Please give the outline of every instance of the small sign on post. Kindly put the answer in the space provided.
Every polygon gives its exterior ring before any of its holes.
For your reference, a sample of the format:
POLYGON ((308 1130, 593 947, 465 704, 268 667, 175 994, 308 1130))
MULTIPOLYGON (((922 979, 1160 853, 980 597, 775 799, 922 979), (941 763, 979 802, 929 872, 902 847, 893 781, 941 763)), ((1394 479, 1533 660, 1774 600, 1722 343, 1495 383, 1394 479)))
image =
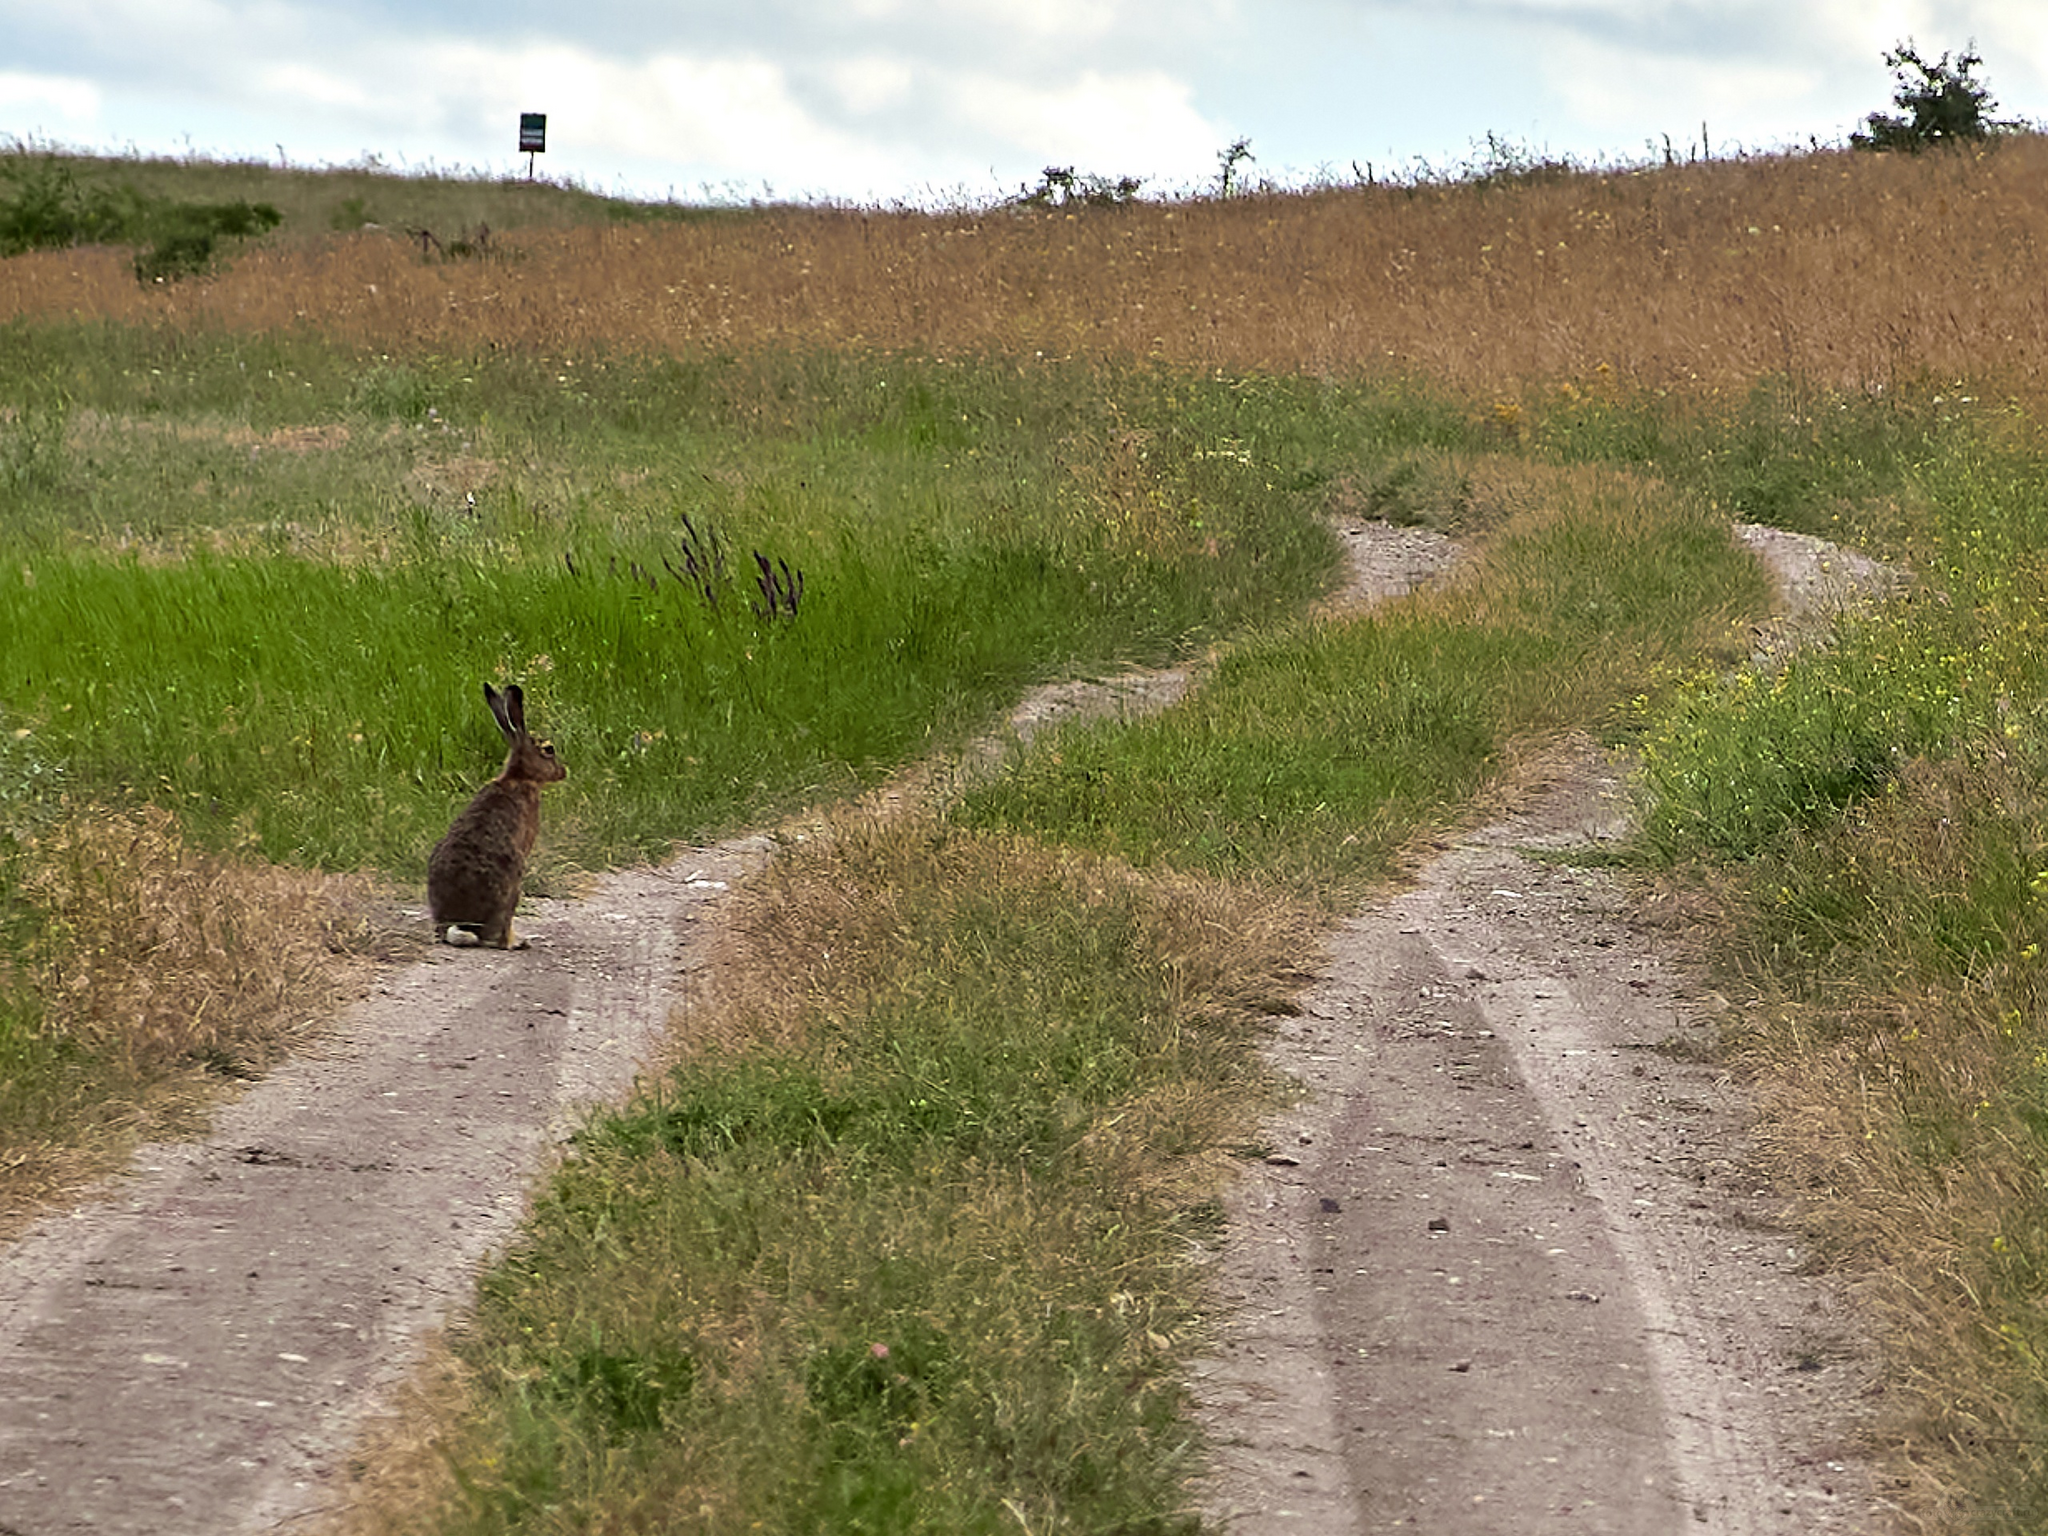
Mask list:
POLYGON ((529 182, 534 178, 534 155, 546 150, 546 113, 521 113, 519 124, 519 151, 529 154, 529 182))

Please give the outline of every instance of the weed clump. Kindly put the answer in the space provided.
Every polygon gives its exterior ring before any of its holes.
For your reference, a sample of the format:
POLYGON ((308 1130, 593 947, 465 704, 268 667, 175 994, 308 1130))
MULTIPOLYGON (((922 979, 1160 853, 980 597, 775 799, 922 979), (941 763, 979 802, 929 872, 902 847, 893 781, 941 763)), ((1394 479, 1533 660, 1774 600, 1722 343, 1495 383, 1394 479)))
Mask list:
POLYGON ((1129 176, 1113 178, 1091 173, 1078 173, 1070 167, 1045 167, 1037 188, 1022 190, 1012 203, 1019 208, 1059 209, 1086 208, 1120 208, 1135 202, 1143 179, 1129 176))
POLYGON ((1705 651, 1727 651, 1734 622, 1761 610, 1762 577, 1701 500, 1634 474, 1601 469, 1488 471, 1485 519, 1500 519, 1481 551, 1452 580, 1366 615, 1258 636, 1228 653, 1202 690, 1172 714, 1134 723, 1062 729, 1055 750, 1031 753, 1005 780, 970 790, 956 814, 971 825, 1033 830, 1141 863, 1282 881, 1303 896, 1347 906, 1389 873, 1406 843, 1441 805, 1462 803, 1505 766, 1525 738, 1611 725, 1623 701, 1705 651))
POLYGON ((1914 1508, 1930 1529, 2019 1534, 2048 1519, 2048 1466, 2010 1448, 2037 1443, 2048 1390, 2048 1331, 2039 1300, 2048 1262, 2048 676, 2043 541, 2048 505, 2033 456, 1973 434, 1935 443, 1901 491, 1917 512, 1904 545, 1915 587, 1837 621, 1833 640, 1732 674, 1701 677, 1646 735, 1644 844, 1658 862, 1695 870, 1726 905, 1717 951, 1726 995, 1748 999, 1735 1026, 1741 1058, 1759 1086, 1762 1142, 1798 1192, 1803 1218, 1885 1328, 1895 1365, 1884 1429, 1914 1508))
POLYGON ((330 879, 192 847, 169 811, 144 805, 128 812, 75 812, 23 838, 18 899, 33 915, 33 938, 15 963, 44 1003, 44 1029, 130 1068, 157 1070, 189 1062, 232 1076, 250 1076, 274 1057, 297 1014, 331 993, 336 952, 345 948, 330 879))

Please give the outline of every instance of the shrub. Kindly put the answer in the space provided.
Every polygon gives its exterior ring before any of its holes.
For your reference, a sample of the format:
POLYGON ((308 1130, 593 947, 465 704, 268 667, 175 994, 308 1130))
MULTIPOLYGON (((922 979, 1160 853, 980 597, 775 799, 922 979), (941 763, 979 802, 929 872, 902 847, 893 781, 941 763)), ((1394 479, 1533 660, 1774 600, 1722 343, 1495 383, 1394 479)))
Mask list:
POLYGON ((73 169, 51 155, 34 162, 18 155, 0 163, 0 179, 8 190, 0 199, 0 257, 89 244, 131 245, 137 248, 133 269, 140 283, 160 282, 202 271, 214 260, 221 240, 257 236, 277 226, 283 217, 275 205, 238 200, 219 203, 181 203, 147 196, 126 185, 118 188, 81 183, 73 169))
POLYGON ((18 155, 0 163, 0 183, 6 184, 6 195, 0 199, 0 257, 19 255, 28 251, 118 240, 128 218, 117 197, 106 189, 82 187, 70 167, 49 156, 33 162, 18 155))
POLYGON ((1972 71, 1984 62, 1972 45, 1952 60, 1947 52, 1930 64, 1909 41, 1884 55, 1887 66, 1894 70, 1897 84, 1894 101, 1904 115, 1873 113, 1867 118, 1868 132, 1851 134, 1853 145, 1860 149, 1917 151, 1933 145, 1981 140, 2009 125, 1993 121, 1988 114, 1997 106, 1987 86, 1972 78, 1972 71))
POLYGON ((1256 158, 1251 152, 1249 137, 1240 137, 1218 154, 1219 170, 1219 197, 1227 199, 1235 192, 1242 190, 1242 180, 1238 173, 1240 165, 1256 158))
POLYGON ((133 268, 140 283, 160 282, 200 272, 213 263, 222 240, 247 238, 267 232, 281 222, 282 216, 273 205, 239 200, 214 204, 182 204, 138 200, 138 215, 124 238, 139 244, 133 268))
POLYGON ((1044 208, 1093 207, 1123 207, 1135 201, 1142 184, 1142 178, 1125 176, 1113 179, 1090 173, 1078 173, 1071 167, 1045 167, 1039 187, 1021 192, 1015 206, 1044 208))

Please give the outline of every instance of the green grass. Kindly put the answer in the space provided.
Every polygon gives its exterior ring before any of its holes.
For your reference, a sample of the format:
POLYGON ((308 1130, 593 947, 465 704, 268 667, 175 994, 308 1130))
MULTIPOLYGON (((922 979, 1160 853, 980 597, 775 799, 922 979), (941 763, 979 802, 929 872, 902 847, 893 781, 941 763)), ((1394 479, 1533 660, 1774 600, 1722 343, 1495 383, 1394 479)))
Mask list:
MULTIPOLYGON (((942 822, 849 828, 785 852, 684 1032, 704 1047, 636 1102, 594 1120, 456 1342, 471 1385, 380 1530, 1184 1531, 1197 1525, 1187 1479, 1201 1464, 1180 1386, 1207 1334, 1199 1248, 1218 1228, 1213 1192, 1271 1090, 1252 1049, 1314 955, 1314 934, 1549 734, 1590 727, 1643 746, 1644 861, 1712 898, 1741 1059, 1768 1110, 1757 1143, 1831 1261, 1890 1330, 1882 1425, 1909 1517, 1928 1530, 2004 1536, 2048 1527, 2048 968, 2048 477, 2028 414, 1956 380, 1836 397, 1787 379, 1711 400, 1550 385, 1487 408, 1387 382, 1182 375, 1137 365, 801 352, 674 357, 353 351, 306 331, 257 336, 18 321, 0 328, 0 1160, 11 1177, 69 1137, 117 1141, 152 1095, 111 1007, 72 1034, 45 963, 116 997, 140 967, 174 1071, 191 1071, 168 967, 212 964, 224 903, 259 953, 320 946, 315 881, 281 901, 246 855, 417 879, 424 850, 501 749, 476 697, 479 678, 519 678, 573 773, 550 797, 541 881, 833 798, 982 728, 1032 681, 1222 650, 1206 688, 1160 720, 1057 732, 942 822), (1760 583, 1721 534, 1730 516, 1843 539, 1911 565, 1922 587, 1768 673, 1733 670, 1760 583), (1486 547, 1454 589, 1341 623, 1297 618, 1334 569, 1328 511, 1446 527, 1486 547), (755 549, 805 572, 797 616, 750 613, 755 549), (57 849, 106 888, 96 910, 53 897, 57 849), (728 581, 672 574, 718 539, 728 581), (130 880, 146 827, 156 888, 130 880), (187 905, 143 936, 172 885, 187 905)), ((739 216, 476 177, 56 158, 129 205, 274 203, 285 242, 378 224, 393 232, 739 216)))
MULTIPOLYGON (((0 201, 10 201, 53 177, 68 178, 88 205, 150 202, 186 205, 244 201, 269 204, 282 212, 285 238, 310 238, 376 224, 397 231, 428 227, 445 241, 472 233, 480 225, 496 230, 659 220, 713 220, 735 216, 731 209, 621 199, 547 180, 545 156, 536 164, 541 179, 529 182, 525 175, 486 175, 460 168, 397 171, 373 162, 342 168, 293 167, 274 163, 163 157, 73 155, 25 145, 0 155, 0 201)), ((684 195, 701 195, 702 188, 685 188, 684 195)))
POLYGON ((1914 762, 1940 762, 1991 743, 1998 754, 2038 754, 2048 716, 2048 663, 2039 641, 2048 622, 2048 497, 2041 465, 1980 441, 1963 440, 1934 455, 1911 480, 1911 495, 1931 512, 1907 551, 1921 593, 1844 619, 1831 645, 1764 672, 1701 681, 1671 712, 1647 744, 1645 782, 1653 801, 1644 836, 1660 857, 1745 857, 1826 826, 1896 784, 1899 773, 1914 762))
POLYGON ((1233 651, 1195 701, 1168 720, 1062 730, 1057 744, 1026 756, 1002 781, 971 791, 959 813, 965 824, 1026 828, 1143 864, 1166 862, 1234 877, 1277 879, 1342 900, 1383 875, 1395 846, 1443 807, 1464 801, 1498 762, 1505 740, 1504 703, 1493 684, 1513 663, 1503 637, 1428 620, 1355 623, 1339 634, 1274 636, 1233 651))
POLYGON ((595 865, 865 784, 933 743, 958 739, 1038 678, 1130 660, 1158 660, 1295 604, 1324 581, 1333 555, 1310 490, 1268 494, 1270 467, 1241 447, 1245 410, 1222 385, 1184 389, 1147 373, 1103 380, 888 359, 589 364, 573 378, 535 360, 347 364, 316 348, 173 343, 129 333, 77 339, 16 327, 7 333, 20 402, 7 430, 24 495, 0 542, 0 597, 12 620, 0 641, 0 718, 32 735, 82 794, 160 796, 212 840, 257 838, 277 858, 414 875, 441 822, 497 757, 477 680, 519 678, 573 773, 554 801, 556 856, 595 865), (799 612, 762 616, 756 552, 805 579, 799 612), (1143 462, 1104 446, 1148 414, 1161 421, 1143 462), (786 407, 786 419, 760 420, 763 398, 786 407), (330 432, 309 448, 292 431, 330 432))
MULTIPOLYGON (((1766 674, 1732 670, 1760 579, 1720 533, 1712 462, 1671 490, 1608 471, 1528 472, 1541 488, 1493 517, 1484 559, 1451 588, 1360 620, 1276 626, 1229 647, 1204 691, 1152 722, 1062 730, 966 799, 953 826, 905 835, 888 857, 817 850, 783 869, 797 885, 755 925, 757 976, 792 1012, 723 1015, 722 1035, 761 1045, 688 1062, 649 1099, 599 1123, 461 1348, 479 1386, 452 1504, 410 1529, 543 1530, 699 1499, 680 1529, 1179 1529, 1192 1448, 1173 1404, 1182 1359, 1202 1334, 1179 1263, 1206 1223, 1205 1175, 1245 1136, 1244 1121, 1189 1104, 1247 1105, 1258 1002, 1190 1059, 1185 975, 1137 956, 1192 956, 1238 923, 1201 917, 1177 940, 1104 918, 1105 879, 1179 910, 1190 893, 1285 888, 1323 911, 1346 909, 1414 834, 1456 811, 1533 736, 1588 726, 1637 735, 1646 748, 1646 853, 1666 863, 1707 860, 1731 913, 1723 958, 1753 999, 1737 1039, 1773 1103, 1763 1145, 1805 1203, 1825 1255, 1861 1279, 1905 1371, 1885 1422, 1916 1503, 1961 1532, 2036 1529, 2048 1480, 2032 1446, 2048 1399, 2038 1281, 2048 1260, 2048 1041, 2040 1024, 2048 903, 2048 698, 2040 655, 2044 477, 1998 436, 1904 418, 1889 451, 1787 491, 1786 519, 1879 527, 1918 558, 1936 594, 1893 604, 1766 674), (1055 879, 968 865, 974 856, 1055 844, 1072 847, 1055 879)), ((1476 506, 1458 472, 1401 484, 1423 521, 1469 518, 1476 506)), ((1382 467, 1418 450, 1456 468, 1470 444, 1387 443, 1382 467)), ((1285 970, 1245 956, 1241 969, 1284 997, 1285 970)))
POLYGON ((1621 701, 1640 696, 1679 661, 1729 646, 1737 621, 1767 601, 1759 573, 1700 503, 1618 475, 1536 477, 1547 511, 1503 528, 1476 569, 1454 587, 1364 617, 1279 631, 1234 649, 1187 705, 1148 723, 1070 728, 1001 781, 970 793, 960 815, 969 824, 1029 829, 1144 864, 1163 862, 1224 877, 1274 880, 1345 909, 1386 874, 1395 851, 1419 829, 1459 810, 1520 743, 1563 730, 1617 727, 1621 701))
POLYGON ((2048 1519, 2048 1460, 2038 1454, 2048 1416, 2048 1325, 2038 1299, 2048 1252, 2048 968, 2048 654, 2048 474, 2023 437, 1989 417, 1932 445, 1895 486, 1918 589, 1847 623, 1829 649, 1800 654, 1765 672, 1699 680, 1654 726, 1644 744, 1645 850, 1667 865, 1704 870, 1730 908, 1721 948, 1730 994, 1751 998, 1739 1031, 1748 1063, 1767 1086, 1764 1140, 1801 1187, 1811 1228, 1885 1327, 1897 1377, 1884 1427, 1914 1505, 1937 1529, 2018 1536, 2048 1519))
POLYGON ((1566 462, 1637 464, 1698 492, 1731 518, 1831 538, 1886 557, 1899 555, 1910 520, 1897 501, 1945 442, 1981 429, 1990 415, 1965 384, 1925 384, 1891 394, 1829 394, 1783 378, 1762 379, 1739 399, 1691 403, 1641 391, 1552 396, 1531 402, 1528 434, 1531 450, 1566 462))
MULTIPOLYGON (((390 1529, 1185 1530, 1196 1524, 1186 1480, 1200 1461, 1177 1385, 1205 1327, 1191 1245, 1214 1227, 1213 1184, 1268 1090, 1250 1049, 1312 946, 1310 914, 1344 912, 1541 739, 1584 728, 1643 743, 1646 857, 1710 874, 1732 905, 1730 959, 1759 1003, 1744 1038, 1790 1113, 1769 1132, 1784 1167, 1812 1170, 1814 1222, 1840 1263, 1889 1277, 1914 1381, 1897 1425, 1907 1461, 2027 1530, 2048 1480, 2002 1445, 2034 1443, 2048 1397, 2036 1280, 2048 1257, 2048 1046, 2039 1023, 2048 867, 2048 671, 2041 659, 2048 479, 2005 419, 1931 402, 1823 401, 1769 388, 1714 415, 1619 399, 1550 402, 1512 442, 1478 413, 1395 386, 1181 376, 1144 367, 818 354, 685 358, 359 355, 316 340, 16 324, 0 329, 0 921, 16 954, 51 938, 30 878, 28 834, 81 808, 151 800, 210 848, 415 879, 434 836, 500 753, 477 683, 515 677, 572 771, 549 801, 543 880, 834 799, 982 729, 1034 681, 1221 650, 1202 691, 1156 720, 1059 730, 934 825, 835 837, 782 863, 749 935, 748 988, 720 1004, 708 1048, 638 1103, 594 1123, 460 1342, 475 1387, 438 1494, 389 1518, 390 1529), (1724 532, 1730 514, 1854 537, 1922 571, 1927 593, 1847 625, 1835 646, 1758 675, 1733 671, 1764 590, 1724 532), (1455 528, 1483 552, 1453 584, 1363 619, 1300 619, 1334 572, 1331 508, 1455 528), (797 613, 757 614, 755 551, 805 575, 797 613)), ((46 1138, 119 1086, 87 1042, 55 1034, 19 969, 0 988, 5 1120, 46 1138)))
MULTIPOLYGON (((680 358, 382 355, 340 349, 313 335, 180 334, 147 326, 0 325, 0 838, 154 801, 198 849, 418 881, 427 849, 503 750, 477 698, 480 679, 519 679, 572 773, 550 796, 535 886, 840 796, 986 725, 1037 680, 1179 656, 1295 609, 1329 580, 1335 551, 1320 517, 1331 487, 1396 444, 1448 441, 1466 429, 1456 409, 1390 389, 1178 376, 1160 369, 810 353, 680 358), (755 550, 805 576, 799 613, 756 616, 755 550)), ((28 970, 0 977, 12 1056, 9 1150, 135 1121, 149 1084, 38 999, 28 970)), ((16 956, 71 931, 25 871, 6 897, 16 956)))
MULTIPOLYGON (((11 975, 12 966, 0 961, 0 1124, 7 1125, 9 1149, 25 1165, 29 1159, 25 1149, 78 1138, 82 1122, 89 1122, 103 1098, 113 1098, 125 1086, 124 1075, 111 1063, 95 1071, 78 1045, 45 1031, 41 998, 11 975)), ((28 864, 15 836, 0 834, 0 942, 9 956, 19 955, 30 943, 34 930, 34 911, 21 887, 28 864)), ((31 1172, 27 1180, 38 1195, 43 1180, 31 1172)))

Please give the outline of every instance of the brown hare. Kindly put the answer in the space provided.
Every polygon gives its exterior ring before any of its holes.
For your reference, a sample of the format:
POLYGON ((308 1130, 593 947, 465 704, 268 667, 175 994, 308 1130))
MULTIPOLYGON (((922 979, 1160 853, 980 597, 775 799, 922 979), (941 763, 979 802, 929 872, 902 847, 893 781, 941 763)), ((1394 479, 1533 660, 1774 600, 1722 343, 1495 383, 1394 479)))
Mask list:
POLYGON ((525 948, 525 941, 513 939, 511 920, 520 900, 525 867, 539 831, 541 786, 567 777, 550 743, 536 741, 525 728, 522 688, 509 684, 502 694, 485 683, 485 698, 510 748, 502 771, 476 794, 432 852, 428 870, 428 901, 436 938, 452 944, 476 944, 502 948, 525 948))

